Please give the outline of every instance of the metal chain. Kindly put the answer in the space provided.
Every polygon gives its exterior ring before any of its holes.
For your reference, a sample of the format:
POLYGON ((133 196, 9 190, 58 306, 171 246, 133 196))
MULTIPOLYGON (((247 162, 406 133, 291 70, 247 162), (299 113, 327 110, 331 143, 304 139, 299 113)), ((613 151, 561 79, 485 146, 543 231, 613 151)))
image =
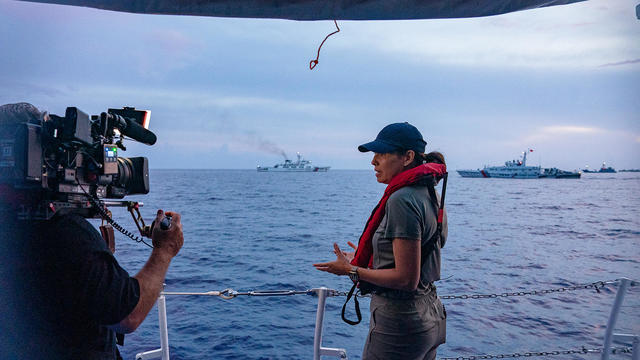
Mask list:
MULTIPOLYGON (((239 292, 232 289, 228 288, 221 291, 195 292, 167 292, 163 291, 161 295, 176 296, 174 295, 191 296, 217 296, 226 300, 232 299, 238 296, 284 296, 306 294, 314 293, 314 289, 301 291, 293 290, 271 290, 257 291, 239 292)), ((329 291, 335 291, 334 289, 329 291)), ((334 296, 333 294, 328 296, 334 296)))
POLYGON ((589 289, 594 289, 599 293, 601 288, 605 287, 607 285, 618 283, 620 280, 610 280, 608 281, 600 281, 587 284, 568 286, 559 288, 536 290, 512 292, 496 293, 491 294, 453 295, 441 295, 440 298, 448 300, 455 299, 462 299, 460 300, 473 299, 495 298, 504 297, 523 296, 534 295, 543 295, 553 293, 559 293, 578 290, 589 289))
MULTIPOLYGON (((517 296, 540 295, 587 289, 593 289, 598 292, 607 285, 619 283, 619 279, 616 280, 600 281, 587 284, 568 286, 559 288, 501 293, 497 294, 445 295, 439 297, 446 300, 457 299, 467 300, 465 299, 477 299, 507 297, 517 296)), ((301 295, 315 295, 319 289, 297 290, 258 290, 241 292, 228 288, 221 291, 197 292, 163 292, 164 295, 183 295, 218 296, 224 299, 232 299, 238 296, 278 296, 301 295)), ((328 297, 334 297, 347 296, 349 292, 330 289, 325 289, 328 297)), ((630 286, 634 286, 639 283, 633 280, 630 286)), ((358 291, 358 297, 370 297, 370 295, 360 295, 358 291)))
MULTIPOLYGON (((439 357, 438 360, 466 360, 489 359, 500 359, 507 358, 528 357, 549 356, 562 355, 577 354, 598 353, 602 353, 603 349, 599 348, 593 349, 589 349, 582 347, 581 349, 569 350, 544 351, 538 352, 511 353, 509 354, 497 354, 477 355, 465 357, 464 356, 454 357, 439 357)), ((627 347, 619 347, 617 348, 611 348, 611 354, 626 353, 631 353, 633 348, 627 347)))
POLYGON ((282 296, 297 295, 308 294, 314 291, 312 290, 305 290, 301 291, 293 290, 265 290, 263 291, 258 291, 238 292, 234 292, 234 296, 246 295, 249 296, 282 296))
MULTIPOLYGON (((505 297, 522 296, 541 295, 587 289, 594 289, 599 293, 601 289, 609 285, 618 283, 620 279, 615 280, 601 281, 585 284, 576 285, 559 288, 524 291, 487 294, 474 294, 452 295, 439 295, 441 299, 449 300, 462 299, 460 300, 473 299, 498 298, 505 297)), ((358 293, 358 297, 370 297, 370 294, 364 295, 358 293)), ((339 296, 346 296, 348 292, 339 292, 339 296)), ((636 286, 638 282, 632 281, 631 286, 636 286)))

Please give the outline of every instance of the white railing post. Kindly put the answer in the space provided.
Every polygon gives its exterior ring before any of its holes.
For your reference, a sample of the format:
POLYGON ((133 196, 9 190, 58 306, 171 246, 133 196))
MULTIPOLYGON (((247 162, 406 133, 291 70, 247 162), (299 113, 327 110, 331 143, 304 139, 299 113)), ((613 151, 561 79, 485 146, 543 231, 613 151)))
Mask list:
POLYGON ((159 297, 157 302, 159 317, 159 324, 160 336, 162 355, 162 360, 170 360, 169 354, 168 331, 166 309, 166 300, 164 294, 161 293, 160 297, 159 297))
POLYGON ((322 287, 318 289, 315 289, 318 297, 318 304, 317 308, 315 328, 314 339, 313 360, 320 360, 320 349, 322 341, 323 317, 324 319, 325 304, 327 289, 328 288, 322 287))
POLYGON ((322 340, 323 322, 325 309, 325 305, 328 289, 324 287, 312 290, 318 295, 318 305, 317 309, 314 339, 313 360, 320 360, 320 355, 333 356, 343 359, 347 359, 346 349, 336 348, 328 348, 322 347, 322 340))
POLYGON ((160 338, 161 348, 154 350, 136 354, 136 360, 148 360, 161 358, 163 360, 170 360, 169 354, 168 331, 166 309, 166 301, 165 297, 163 293, 161 293, 157 301, 159 324, 160 338))
POLYGON ((625 278, 621 278, 620 281, 613 306, 611 312, 607 325, 604 341, 603 350, 601 357, 601 360, 608 360, 610 354, 614 328, 619 314, 620 309, 622 305, 626 291, 630 283, 630 279, 625 278))

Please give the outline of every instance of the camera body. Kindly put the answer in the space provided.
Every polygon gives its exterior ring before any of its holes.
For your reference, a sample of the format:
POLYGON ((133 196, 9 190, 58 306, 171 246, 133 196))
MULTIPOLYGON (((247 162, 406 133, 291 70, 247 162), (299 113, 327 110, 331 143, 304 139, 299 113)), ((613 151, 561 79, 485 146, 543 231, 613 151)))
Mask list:
POLYGON ((118 153, 127 149, 122 142, 125 136, 152 146, 157 138, 148 128, 150 112, 133 108, 111 109, 98 115, 90 116, 75 107, 67 107, 64 117, 45 113, 36 118, 32 116, 6 116, 0 112, 0 186, 5 199, 12 205, 21 219, 48 219, 57 214, 73 212, 86 217, 97 217, 100 199, 121 199, 128 195, 149 193, 148 159, 144 157, 123 157, 118 153))

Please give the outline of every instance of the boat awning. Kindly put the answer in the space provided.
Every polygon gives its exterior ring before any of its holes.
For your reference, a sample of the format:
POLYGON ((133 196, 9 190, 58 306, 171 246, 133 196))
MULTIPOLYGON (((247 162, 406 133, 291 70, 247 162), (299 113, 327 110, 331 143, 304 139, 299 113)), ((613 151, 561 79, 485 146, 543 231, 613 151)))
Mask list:
POLYGON ((502 14, 517 11, 549 6, 563 5, 586 0, 178 0, 21 0, 26 1, 88 7, 123 12, 148 14, 183 15, 246 18, 266 18, 300 20, 391 20, 481 17, 502 14))

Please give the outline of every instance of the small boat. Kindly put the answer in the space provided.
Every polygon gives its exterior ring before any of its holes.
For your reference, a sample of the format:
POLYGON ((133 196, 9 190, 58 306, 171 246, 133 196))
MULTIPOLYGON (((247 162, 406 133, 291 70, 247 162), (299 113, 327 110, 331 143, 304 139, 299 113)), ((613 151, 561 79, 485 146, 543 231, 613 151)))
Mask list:
POLYGON ((579 171, 575 172, 562 170, 555 168, 544 168, 542 174, 541 172, 540 178, 580 178, 581 176, 581 172, 579 171))
POLYGON ((588 166, 588 164, 582 171, 585 173, 617 173, 617 172, 614 168, 610 167, 607 167, 605 162, 603 162, 601 168, 598 170, 590 170, 588 166))
POLYGON ((330 166, 323 166, 321 167, 312 165, 311 161, 303 159, 300 153, 297 153, 297 161, 293 161, 285 157, 285 162, 270 167, 268 166, 258 166, 256 171, 263 172, 325 172, 329 170, 330 166))
POLYGON ((605 162, 604 161, 601 167, 598 172, 601 173, 614 173, 618 172, 613 168, 611 167, 607 167, 605 162))

